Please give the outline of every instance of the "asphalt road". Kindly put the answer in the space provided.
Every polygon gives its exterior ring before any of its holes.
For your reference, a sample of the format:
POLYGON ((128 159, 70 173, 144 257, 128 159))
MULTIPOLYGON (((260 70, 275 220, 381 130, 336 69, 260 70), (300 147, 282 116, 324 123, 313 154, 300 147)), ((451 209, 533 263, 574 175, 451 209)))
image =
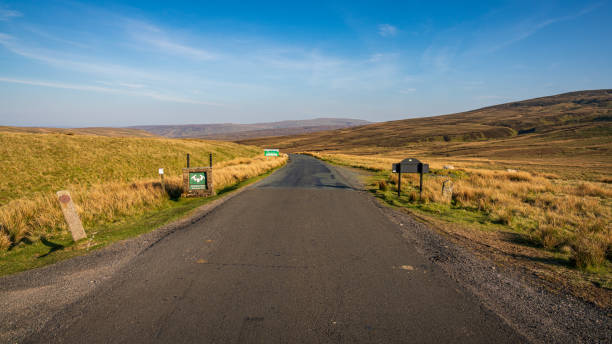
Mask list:
POLYGON ((525 340, 449 277, 435 264, 426 259, 401 236, 397 228, 372 202, 367 194, 354 190, 349 182, 332 168, 313 158, 293 155, 291 162, 258 186, 227 201, 201 220, 164 238, 135 258, 122 270, 90 294, 62 311, 28 342, 94 343, 122 342, 127 343, 393 343, 517 343, 525 340))

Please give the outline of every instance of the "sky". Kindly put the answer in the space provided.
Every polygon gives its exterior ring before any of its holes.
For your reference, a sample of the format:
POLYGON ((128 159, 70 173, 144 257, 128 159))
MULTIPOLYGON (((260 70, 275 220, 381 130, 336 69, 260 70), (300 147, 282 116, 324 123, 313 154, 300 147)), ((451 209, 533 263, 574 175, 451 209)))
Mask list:
POLYGON ((612 3, 608 1, 345 1, 282 1, 274 2, 252 1, 93 1, 0 1, 0 125, 74 127, 206 123, 248 123, 323 117, 341 117, 383 121, 460 112, 485 106, 578 90, 612 88, 612 3))

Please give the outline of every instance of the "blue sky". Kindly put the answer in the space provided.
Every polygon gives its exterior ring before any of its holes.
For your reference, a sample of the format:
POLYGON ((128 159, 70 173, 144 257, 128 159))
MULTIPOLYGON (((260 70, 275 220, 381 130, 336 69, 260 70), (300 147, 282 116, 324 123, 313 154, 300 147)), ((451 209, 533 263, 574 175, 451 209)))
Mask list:
POLYGON ((0 0, 0 125, 55 126, 120 126, 145 124, 217 123, 228 122, 245 123, 321 117, 347 117, 381 121, 457 112, 500 103, 577 90, 612 88, 612 4, 608 1, 550 2, 546 1, 414 2, 357 1, 335 2, 277 2, 203 1, 196 6, 186 1, 97 2, 0 0))

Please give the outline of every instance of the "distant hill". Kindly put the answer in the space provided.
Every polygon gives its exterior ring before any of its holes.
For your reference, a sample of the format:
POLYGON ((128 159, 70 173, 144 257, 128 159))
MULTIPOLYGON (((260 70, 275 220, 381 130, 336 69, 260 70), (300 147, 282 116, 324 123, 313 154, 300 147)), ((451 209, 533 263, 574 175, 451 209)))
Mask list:
POLYGON ((130 129, 135 129, 144 130, 153 134, 167 137, 178 138, 200 138, 224 140, 235 140, 268 136, 291 135, 309 133, 326 130, 337 129, 367 124, 372 123, 367 121, 355 119, 335 118, 319 118, 307 120, 291 120, 275 122, 247 124, 235 124, 231 123, 215 124, 162 125, 140 126, 127 127, 130 129))
POLYGON ((281 148, 290 151, 317 150, 343 150, 369 147, 392 148, 400 148, 412 146, 416 143, 435 142, 468 142, 515 138, 524 136, 537 137, 541 140, 547 139, 567 139, 600 137, 611 142, 612 132, 612 90, 594 90, 574 92, 498 105, 461 113, 377 123, 356 127, 300 135, 239 140, 240 143, 281 148))
POLYGON ((143 130, 124 128, 98 127, 80 128, 58 128, 36 127, 24 127, 0 126, 0 132, 30 133, 45 134, 63 134, 72 135, 76 134, 81 135, 92 135, 110 137, 156 137, 157 135, 151 133, 143 130))

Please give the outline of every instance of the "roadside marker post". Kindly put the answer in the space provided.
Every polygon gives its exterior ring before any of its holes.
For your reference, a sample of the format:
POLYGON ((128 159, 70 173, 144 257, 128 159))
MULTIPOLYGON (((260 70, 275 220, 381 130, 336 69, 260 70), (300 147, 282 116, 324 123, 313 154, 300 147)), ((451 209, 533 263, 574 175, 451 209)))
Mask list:
POLYGON ((413 158, 407 158, 398 163, 392 164, 392 173, 398 173, 398 197, 402 196, 401 195, 401 173, 419 173, 420 177, 419 190, 419 198, 422 199, 423 181, 423 173, 429 173, 429 165, 421 162, 417 159, 413 158))
POLYGON ((453 183, 451 179, 450 178, 446 180, 445 180, 442 185, 442 194, 443 198, 450 202, 451 200, 452 202, 453 188, 453 183))
POLYGON ((398 169, 398 199, 401 195, 401 169, 398 169))
POLYGON ((419 197, 419 199, 422 199, 423 180, 423 173, 422 168, 419 172, 420 176, 419 197))
POLYGON ((159 168, 158 172, 160 176, 161 180, 162 189, 165 191, 166 189, 165 190, 164 174, 164 170, 163 168, 159 168))
POLYGON ((73 239, 75 242, 82 239, 87 238, 87 236, 85 232, 75 206, 69 192, 64 190, 56 192, 59 202, 65 219, 67 223, 73 239))

